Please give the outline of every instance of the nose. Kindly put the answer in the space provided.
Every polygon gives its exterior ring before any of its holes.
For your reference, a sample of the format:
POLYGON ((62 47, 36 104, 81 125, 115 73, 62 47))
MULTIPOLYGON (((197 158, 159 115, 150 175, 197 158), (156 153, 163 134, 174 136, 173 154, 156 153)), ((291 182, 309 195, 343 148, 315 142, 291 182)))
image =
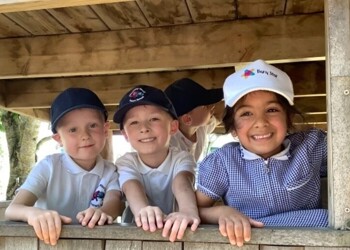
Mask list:
POLYGON ((148 122, 143 122, 141 123, 140 124, 140 132, 142 133, 146 133, 150 131, 148 122))
POLYGON ((88 129, 84 129, 84 131, 83 129, 81 133, 81 137, 83 140, 87 140, 91 138, 89 137, 91 137, 88 129))
POLYGON ((263 113, 262 115, 258 115, 256 118, 254 125, 256 127, 264 127, 268 125, 268 120, 267 120, 265 115, 263 113))

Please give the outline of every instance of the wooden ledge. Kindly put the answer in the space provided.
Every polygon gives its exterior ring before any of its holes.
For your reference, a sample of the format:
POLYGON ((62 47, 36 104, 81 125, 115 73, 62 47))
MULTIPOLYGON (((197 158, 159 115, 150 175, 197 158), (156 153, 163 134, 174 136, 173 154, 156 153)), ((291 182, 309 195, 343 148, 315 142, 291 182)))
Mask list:
MULTIPOLYGON (((261 228, 263 229, 252 228, 252 238, 249 244, 258 245, 266 245, 321 246, 339 247, 350 246, 350 231, 345 231, 335 230, 327 228, 323 229, 317 228, 261 228)), ((138 228, 131 224, 116 224, 103 226, 99 226, 93 229, 85 228, 77 224, 78 225, 64 225, 61 235, 61 239, 89 239, 112 240, 150 241, 169 241, 162 237, 160 229, 155 233, 146 232, 138 228)), ((228 240, 220 234, 217 225, 201 225, 196 232, 187 231, 182 241, 187 242, 216 243, 228 243, 228 240)), ((0 237, 36 237, 33 228, 25 223, 18 222, 0 221, 0 237)))

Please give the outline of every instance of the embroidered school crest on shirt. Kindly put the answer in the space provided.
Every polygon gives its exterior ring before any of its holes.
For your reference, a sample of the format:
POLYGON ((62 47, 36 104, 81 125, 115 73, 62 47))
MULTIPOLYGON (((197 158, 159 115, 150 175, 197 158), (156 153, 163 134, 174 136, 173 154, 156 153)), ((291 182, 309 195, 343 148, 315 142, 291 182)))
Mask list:
POLYGON ((142 88, 135 88, 129 95, 129 102, 135 102, 140 100, 144 98, 145 92, 142 88))
POLYGON ((94 193, 90 202, 90 206, 93 207, 99 208, 100 207, 103 205, 103 200, 105 196, 106 188, 101 184, 99 184, 99 185, 94 193))

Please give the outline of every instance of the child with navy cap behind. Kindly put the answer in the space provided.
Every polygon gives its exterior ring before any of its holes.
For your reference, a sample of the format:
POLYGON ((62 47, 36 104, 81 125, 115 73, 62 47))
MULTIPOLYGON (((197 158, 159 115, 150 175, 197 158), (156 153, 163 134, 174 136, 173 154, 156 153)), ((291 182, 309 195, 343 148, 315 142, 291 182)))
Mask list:
POLYGON ((172 104, 162 90, 146 85, 140 85, 133 88, 124 95, 114 116, 114 122, 119 123, 122 134, 136 151, 128 153, 117 159, 116 163, 120 177, 120 185, 129 205, 122 217, 122 222, 134 222, 144 230, 153 232, 157 229, 163 228, 162 235, 172 241, 182 238, 188 225, 192 225, 190 230, 195 231, 200 222, 193 186, 195 163, 192 155, 177 148, 169 147, 170 138, 178 129, 177 115, 172 104))
POLYGON ((56 245, 61 232, 62 225, 76 221, 82 225, 91 228, 97 225, 111 224, 117 216, 121 214, 123 206, 116 168, 113 164, 103 159, 100 154, 104 147, 108 133, 109 125, 107 121, 107 112, 103 104, 94 92, 84 88, 68 88, 56 97, 51 106, 51 129, 53 133, 52 138, 62 146, 65 153, 49 155, 35 165, 22 186, 18 189, 15 197, 6 210, 5 219, 23 221, 34 227, 37 236, 47 244, 56 245))
POLYGON ((203 160, 199 165, 198 182, 196 194, 201 219, 205 223, 219 224, 219 229, 222 235, 228 237, 231 244, 240 246, 251 238, 251 227, 275 226, 292 227, 326 227, 328 223, 327 210, 320 208, 320 176, 325 176, 327 172, 327 145, 325 132, 315 128, 304 131, 294 132, 292 121, 294 116, 300 114, 293 105, 294 94, 292 82, 286 73, 262 60, 257 60, 226 78, 223 88, 226 111, 223 121, 226 131, 238 138, 239 142, 232 142, 217 150, 203 160), (214 202, 223 199, 225 206, 213 206, 214 202))
POLYGON ((179 129, 172 137, 170 145, 189 152, 193 155, 196 161, 199 159, 207 142, 207 136, 214 131, 215 127, 221 122, 221 112, 219 111, 216 116, 214 114, 216 105, 223 99, 223 93, 222 88, 208 89, 205 88, 190 78, 182 78, 169 85, 164 91, 173 104, 178 116, 179 125, 179 129))

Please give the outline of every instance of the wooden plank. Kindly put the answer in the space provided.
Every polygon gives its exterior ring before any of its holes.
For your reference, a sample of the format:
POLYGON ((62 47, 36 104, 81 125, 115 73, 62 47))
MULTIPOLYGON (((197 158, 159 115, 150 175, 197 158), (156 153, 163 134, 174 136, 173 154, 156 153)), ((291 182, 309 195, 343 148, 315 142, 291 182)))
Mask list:
POLYGON ((0 38, 11 37, 16 37, 29 36, 30 34, 30 33, 14 22, 4 15, 2 14, 0 14, 0 38))
POLYGON ((192 20, 187 8, 186 0, 168 0, 164 1, 156 0, 136 0, 143 13, 147 19, 151 26, 161 26, 172 25, 185 24, 192 23, 192 20))
POLYGON ((52 9, 46 10, 53 16, 71 32, 75 33, 80 32, 86 32, 107 31, 108 28, 99 18, 93 10, 88 6, 81 6, 77 7, 63 8, 52 9))
POLYGON ((0 40, 0 47, 3 52, 0 56, 0 78, 46 77, 121 73, 160 71, 179 69, 212 68, 234 66, 243 62, 249 62, 261 57, 270 62, 287 61, 298 61, 313 58, 325 58, 323 14, 313 14, 313 15, 289 16, 261 19, 257 22, 252 20, 229 22, 207 23, 159 28, 140 29, 67 35, 29 38, 7 39, 0 40), (321 24, 315 26, 315 22, 321 24))
POLYGON ((337 248, 331 247, 311 247, 305 246, 304 250, 350 250, 350 247, 337 248))
POLYGON ((288 0, 273 0, 265 1, 245 0, 237 0, 238 16, 238 18, 253 18, 258 17, 273 16, 282 15, 284 14, 284 10, 285 2, 288 0))
POLYGON ((38 239, 35 237, 0 237, 0 249, 13 250, 24 250, 33 249, 31 250, 39 249, 38 246, 38 239))
POLYGON ((349 186, 350 173, 348 167, 350 160, 350 118, 349 114, 350 110, 350 67, 349 63, 350 59, 350 50, 349 46, 350 34, 350 0, 325 0, 325 13, 327 28, 327 70, 326 85, 328 96, 327 100, 328 114, 328 139, 328 169, 329 195, 328 199, 329 207, 329 222, 330 226, 336 229, 348 229, 348 223, 350 219, 349 207, 350 201, 350 184, 349 186))
MULTIPOLYGON (((333 230, 328 228, 288 228, 278 227, 276 228, 270 227, 268 228, 252 228, 252 238, 248 245, 263 245, 286 246, 301 246, 346 247, 350 247, 350 231, 333 230)), ((162 237, 160 229, 153 233, 146 232, 132 224, 117 224, 101 226, 90 229, 76 224, 74 225, 64 225, 61 235, 61 239, 100 240, 144 241, 157 241, 172 244, 162 237)), ((218 243, 229 244, 226 237, 221 236, 217 225, 205 225, 201 224, 198 229, 194 232, 187 230, 182 242, 205 243, 218 243)), ((9 236, 14 237, 31 237, 36 238, 33 228, 25 223, 8 222, 0 221, 0 236, 5 237, 9 236)))
POLYGON ((170 242, 148 241, 143 241, 142 244, 142 250, 182 250, 182 243, 180 242, 170 242))
POLYGON ((184 77, 188 77, 196 81, 206 88, 217 88, 221 87, 226 77, 234 72, 234 68, 230 68, 199 70, 189 70, 166 72, 134 74, 109 75, 105 76, 80 77, 62 78, 31 79, 21 80, 8 80, 0 82, 0 87, 6 88, 6 107, 11 109, 16 108, 48 108, 55 96, 68 87, 86 87, 96 92, 106 106, 116 105, 122 97, 129 89, 138 84, 145 84, 163 89, 176 80, 184 77))
POLYGON ((5 15, 10 19, 18 24, 24 28, 29 32, 34 35, 43 35, 64 34, 68 32, 64 26, 63 26, 46 11, 44 10, 38 10, 36 11, 19 12, 13 13, 6 13, 5 15))
POLYGON ((291 246, 274 246, 260 245, 260 250, 304 250, 304 247, 302 246, 297 247, 291 246))
MULTIPOLYGON (((237 248, 238 250, 238 247, 235 247, 229 244, 211 243, 198 243, 188 242, 184 242, 184 250, 232 250, 233 248, 237 248)), ((244 250, 259 250, 259 245, 249 245, 249 243, 239 247, 239 249, 244 250)))
POLYGON ((236 11, 236 5, 234 0, 187 0, 187 5, 192 17, 192 19, 195 23, 202 22, 220 21, 227 20, 233 20, 237 18, 236 11))
POLYGON ((308 13, 323 12, 324 10, 324 1, 316 0, 287 0, 286 3, 285 15, 286 14, 288 15, 293 14, 297 14, 304 13, 304 14, 308 13))
MULTIPOLYGON (((55 245, 54 249, 61 250, 66 250, 70 249, 79 250, 85 250, 89 249, 100 250, 104 250, 104 241, 102 240, 98 240, 78 239, 59 239, 56 246, 55 245)), ((52 249, 52 246, 46 244, 42 241, 39 242, 40 246, 40 250, 48 250, 52 249)))
POLYGON ((140 241, 135 241, 117 240, 106 240, 106 243, 105 250, 141 250, 142 248, 142 242, 140 241))
POLYGON ((135 0, 58 0, 60 1, 54 0, 0 0, 0 13, 15 12, 27 11, 34 10, 38 10, 56 8, 72 7, 77 6, 98 4, 113 3, 131 1, 135 0))
POLYGON ((99 16, 103 21, 111 30, 115 30, 133 28, 137 28, 150 27, 145 17, 138 6, 136 2, 124 2, 126 3, 110 4, 100 5, 96 5, 90 6, 99 16))

